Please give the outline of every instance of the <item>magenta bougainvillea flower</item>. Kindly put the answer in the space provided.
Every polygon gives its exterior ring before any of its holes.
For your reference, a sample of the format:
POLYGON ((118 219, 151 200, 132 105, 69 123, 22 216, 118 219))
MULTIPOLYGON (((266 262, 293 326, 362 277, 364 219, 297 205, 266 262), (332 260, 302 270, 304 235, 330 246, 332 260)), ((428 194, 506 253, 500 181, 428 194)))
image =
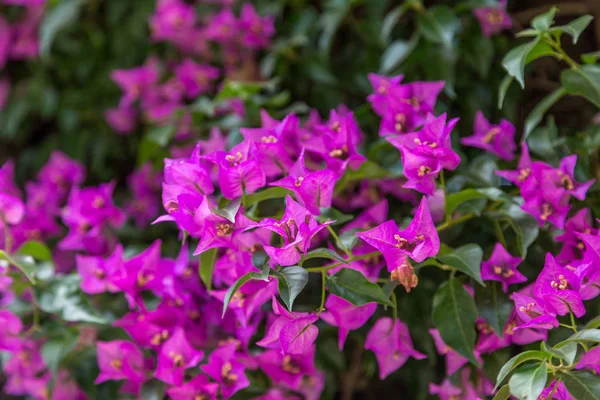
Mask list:
POLYGON ((590 210, 586 208, 580 210, 573 216, 566 220, 564 233, 555 237, 555 240, 563 243, 560 253, 556 257, 557 261, 567 263, 576 260, 581 260, 586 249, 585 243, 579 236, 579 234, 584 234, 597 235, 598 231, 592 225, 592 220, 590 210))
POLYGON ((429 393, 433 395, 437 395, 440 400, 451 400, 455 399, 460 398, 463 393, 462 389, 453 385, 449 379, 444 379, 441 385, 437 385, 432 383, 429 384, 429 393))
POLYGON ((379 319, 371 329, 367 335, 365 343, 365 348, 374 352, 379 365, 379 375, 382 380, 403 365, 411 357, 418 359, 423 359, 427 357, 414 349, 407 325, 399 320, 392 320, 392 318, 385 317, 379 319))
POLYGON ((192 399, 217 400, 218 384, 210 382, 210 379, 204 375, 198 374, 188 382, 181 385, 175 386, 167 390, 167 394, 174 400, 188 400, 192 399))
POLYGON ((220 151, 207 158, 216 163, 219 169, 218 180, 220 188, 224 196, 229 199, 252 193, 266 184, 266 178, 264 173, 257 158, 256 145, 252 142, 247 140, 235 146, 228 152, 220 151))
POLYGON ((552 255, 547 253, 544 267, 535 281, 534 292, 535 297, 543 300, 548 310, 560 315, 565 315, 572 311, 578 318, 585 314, 586 310, 579 292, 581 283, 581 279, 575 272, 569 268, 563 267, 558 264, 552 255))
POLYGON ((327 208, 331 207, 333 192, 336 180, 336 174, 332 171, 327 169, 316 171, 309 171, 305 165, 304 150, 302 150, 298 159, 294 165, 290 168, 288 176, 272 183, 268 185, 282 187, 293 191, 300 202, 308 210, 315 215, 320 215, 320 208, 327 208))
POLYGON ((219 383, 221 393, 224 399, 227 399, 240 390, 249 386, 250 382, 245 374, 245 368, 243 364, 239 362, 236 353, 236 344, 227 344, 220 347, 211 353, 208 364, 201 366, 202 371, 218 383, 219 383))
POLYGON ((481 276, 483 280, 492 280, 501 282, 504 293, 507 292, 510 285, 528 281, 526 277, 515 268, 522 262, 522 258, 514 257, 503 247, 501 243, 497 243, 490 258, 482 263, 481 276))
POLYGON ((116 340, 109 342, 97 341, 98 353, 98 364, 101 371, 95 381, 96 385, 108 380, 121 380, 125 379, 140 383, 144 380, 144 362, 142 353, 138 347, 132 342, 120 340, 116 340))
POLYGON ((514 328, 515 330, 520 329, 532 328, 539 329, 546 329, 548 330, 560 326, 555 313, 548 312, 542 300, 534 298, 516 292, 512 294, 515 305, 516 312, 522 324, 514 328))
POLYGON ((261 222, 249 226, 249 228, 262 228, 267 229, 279 235, 283 238, 284 243, 282 247, 278 248, 271 246, 264 246, 265 251, 278 265, 287 266, 297 264, 301 258, 308 250, 311 244, 311 239, 334 221, 325 222, 324 224, 319 224, 316 220, 313 214, 296 202, 288 195, 286 198, 286 209, 280 221, 270 218, 265 218, 261 222))
POLYGON ((269 350, 258 356, 258 363, 260 367, 275 384, 282 384, 292 389, 297 390, 299 389, 305 377, 313 374, 315 370, 314 358, 315 352, 315 348, 313 345, 307 352, 297 355, 288 354, 284 355, 280 351, 274 350, 269 350))
MULTIPOLYGON (((446 366, 446 373, 449 377, 459 370, 466 364, 470 361, 467 358, 462 356, 455 351, 444 343, 442 338, 437 329, 430 329, 429 332, 433 339, 437 350, 438 354, 445 356, 446 366)), ((477 353, 475 357, 480 357, 477 353)))
POLYGON ((475 117, 474 132, 472 136, 462 138, 461 143, 468 146, 476 147, 497 155, 503 160, 510 161, 515 157, 514 153, 516 149, 515 138, 515 134, 516 130, 513 124, 506 120, 502 120, 499 125, 492 125, 485 117, 481 111, 478 111, 475 117))
POLYGON ((387 263, 387 267, 390 272, 401 266, 407 261, 409 257, 416 262, 423 262, 426 258, 435 256, 438 253, 440 246, 439 236, 431 218, 426 199, 423 197, 412 221, 404 230, 399 230, 395 222, 390 220, 370 230, 363 232, 358 232, 357 236, 381 252, 387 263))
POLYGON ((271 37, 275 34, 274 18, 271 16, 260 17, 256 12, 254 6, 250 3, 244 3, 242 7, 239 23, 240 31, 243 33, 242 38, 242 44, 251 48, 265 48, 269 46, 271 37))
POLYGON ((354 330, 363 326, 370 318, 374 313, 377 307, 377 303, 371 303, 360 306, 354 306, 349 301, 334 295, 329 295, 325 304, 326 312, 323 312, 320 316, 324 321, 333 326, 337 326, 339 330, 339 339, 338 341, 339 349, 342 350, 350 330, 354 330))
POLYGON ((106 292, 110 292, 114 293, 120 291, 113 281, 118 278, 120 273, 122 273, 123 263, 123 248, 119 244, 115 249, 111 256, 105 259, 101 256, 89 256, 77 255, 76 260, 77 270, 82 279, 81 286, 82 291, 89 294, 96 294, 106 292))
POLYGON ((473 11, 474 16, 476 17, 480 24, 483 34, 488 37, 497 34, 506 29, 510 29, 512 26, 512 21, 506 9, 507 5, 507 0, 497 0, 497 4, 493 6, 475 8, 473 11))
POLYGON ((127 135, 134 131, 137 123, 138 115, 136 110, 128 106, 123 106, 106 110, 104 115, 107 122, 112 129, 116 132, 120 134, 127 135))
POLYGON ((194 99, 201 95, 210 91, 213 87, 215 81, 219 78, 220 74, 219 69, 211 65, 199 64, 193 60, 188 58, 175 67, 174 73, 179 83, 184 86, 186 97, 194 99))
POLYGON ((571 195, 579 200, 585 200, 587 191, 596 180, 592 179, 584 183, 577 182, 574 177, 574 172, 577 161, 577 155, 571 155, 563 158, 560 163, 559 168, 555 169, 550 168, 544 169, 540 171, 540 180, 542 189, 550 191, 556 188, 562 188, 567 195, 571 195))
POLYGON ((182 385, 184 381, 184 376, 185 370, 196 366, 203 358, 203 352, 195 349, 191 346, 187 340, 184 332, 182 328, 177 328, 172 335, 162 346, 158 356, 157 369, 155 373, 155 377, 169 384, 178 385, 182 385))
POLYGON ((20 318, 8 310, 0 310, 0 350, 7 351, 12 351, 17 350, 20 346, 20 342, 19 335, 23 328, 20 318))

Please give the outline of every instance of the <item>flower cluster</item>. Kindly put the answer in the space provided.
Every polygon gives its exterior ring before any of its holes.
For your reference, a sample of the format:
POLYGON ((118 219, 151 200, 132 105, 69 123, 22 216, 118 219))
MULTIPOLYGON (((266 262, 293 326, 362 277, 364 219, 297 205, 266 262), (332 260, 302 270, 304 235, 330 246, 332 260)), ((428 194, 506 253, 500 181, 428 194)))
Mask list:
MULTIPOLYGON (((43 11, 45 0, 4 0, 3 3, 18 8, 17 12, 18 18, 14 20, 9 20, 0 15, 0 73, 1 73, 9 61, 17 61, 37 58, 39 49, 38 36, 38 26, 42 18, 43 11)), ((4 108, 7 102, 10 91, 11 83, 8 77, 4 77, 0 74, 0 111, 4 108)))
MULTIPOLYGON (((144 65, 130 69, 113 71, 111 78, 124 91, 119 106, 105 112, 106 120, 115 131, 122 134, 129 134, 134 130, 140 117, 144 122, 155 125, 165 125, 169 123, 177 123, 175 137, 182 139, 190 136, 192 129, 192 118, 190 112, 185 110, 186 105, 200 96, 212 93, 221 77, 251 79, 255 76, 255 51, 268 47, 274 32, 273 17, 260 17, 251 3, 244 3, 238 19, 228 4, 224 4, 218 12, 202 20, 198 18, 195 6, 180 0, 160 0, 150 21, 152 40, 159 42, 165 41, 174 44, 181 56, 169 63, 163 63, 155 58, 148 60, 144 65), (211 50, 211 44, 217 44, 220 50, 218 55, 211 50), (222 68, 214 65, 222 63, 222 68)), ((235 100, 226 111, 233 109, 243 115, 243 104, 235 100)))

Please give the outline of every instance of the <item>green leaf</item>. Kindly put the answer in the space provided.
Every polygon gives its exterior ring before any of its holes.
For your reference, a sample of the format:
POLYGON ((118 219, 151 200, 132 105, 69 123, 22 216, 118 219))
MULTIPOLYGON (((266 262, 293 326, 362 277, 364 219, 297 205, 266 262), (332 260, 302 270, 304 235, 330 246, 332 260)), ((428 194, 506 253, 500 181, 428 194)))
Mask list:
POLYGON ((394 28, 397 24, 399 20, 405 12, 406 8, 404 4, 396 7, 389 12, 385 17, 383 21, 380 36, 382 43, 387 43, 392 32, 394 28))
POLYGON ((564 88, 560 87, 548 95, 537 104, 528 116, 525 122, 525 126, 524 133, 522 137, 521 142, 523 143, 534 129, 538 126, 546 112, 567 93, 564 88))
POLYGON ((547 380, 547 368, 545 362, 542 362, 538 365, 528 365, 520 367, 513 375, 509 381, 510 393, 517 398, 526 400, 537 399, 543 390, 547 380))
POLYGON ((483 252, 480 246, 476 244, 468 244, 455 249, 451 253, 443 255, 438 255, 437 259, 443 263, 451 266, 473 278, 474 278, 480 285, 486 287, 481 277, 481 263, 483 255, 483 252))
POLYGON ((146 138, 160 147, 166 147, 169 143, 176 131, 174 124, 168 124, 156 126, 150 129, 146 134, 146 138))
POLYGON ((363 274, 355 270, 347 268, 343 268, 335 274, 327 277, 327 287, 331 293, 345 299, 358 306, 373 302, 377 302, 384 305, 393 306, 388 297, 378 285, 369 281, 363 274))
POLYGON ((494 390, 496 390, 505 379, 509 375, 512 370, 525 362, 533 360, 544 360, 547 358, 543 352, 535 350, 529 350, 531 351, 526 351, 517 355, 512 358, 503 366, 498 374, 496 384, 494 390))
POLYGON ((206 251, 200 254, 199 261, 199 275, 202 281, 206 287, 208 291, 212 290, 212 279, 216 258, 217 253, 217 249, 213 248, 206 251))
POLYGON ((413 51, 416 47, 418 43, 420 35, 416 32, 409 41, 399 40, 392 42, 382 55, 380 65, 380 71, 384 74, 389 73, 399 66, 413 51))
POLYGON ((272 187, 267 189, 247 195, 246 194, 245 201, 245 206, 248 208, 253 205, 260 202, 272 199, 285 198, 288 194, 290 195, 293 193, 287 189, 279 187, 272 187))
POLYGON ((518 46, 509 51, 505 56, 502 61, 503 66, 510 76, 514 77, 518 81, 522 88, 525 88, 524 75, 524 70, 527 58, 530 52, 536 45, 539 41, 539 37, 532 41, 518 46))
POLYGON ((20 246, 17 252, 18 254, 26 256, 30 256, 38 260, 45 261, 52 261, 52 253, 46 244, 41 242, 32 240, 24 243, 20 246))
POLYGON ((596 65, 585 65, 581 67, 564 70, 561 74, 561 81, 562 85, 568 94, 580 96, 587 98, 588 100, 598 107, 600 107, 600 67, 596 65))
POLYGON ((537 239, 539 232, 539 224, 536 219, 524 211, 517 204, 510 204, 497 211, 489 212, 488 215, 492 218, 509 223, 516 235, 517 245, 521 257, 526 257, 528 247, 537 239))
POLYGON ((318 221, 322 223, 329 221, 336 221, 331 224, 331 226, 341 225, 354 219, 355 216, 343 213, 336 209, 332 207, 328 208, 320 208, 320 217, 317 217, 318 221))
POLYGON ((581 55, 581 58, 584 63, 589 64, 595 64, 598 60, 600 57, 600 50, 597 51, 588 53, 581 55))
POLYGON ((74 348, 78 342, 76 334, 68 330, 64 330, 61 337, 52 337, 45 341, 41 349, 41 355, 47 367, 53 372, 57 371, 62 361, 74 348))
POLYGON ((434 6, 418 14, 417 21, 419 29, 426 39, 434 43, 443 45, 447 48, 451 47, 453 39, 460 28, 460 21, 453 10, 446 6, 434 6))
POLYGON ((508 295, 501 290, 499 282, 489 282, 486 289, 480 286, 475 285, 475 301, 480 315, 494 330, 501 339, 504 333, 504 328, 514 308, 514 303, 509 299, 508 295))
POLYGON ((549 357, 557 358, 564 361, 567 366, 572 364, 576 356, 577 352, 577 344, 574 342, 569 343, 559 349, 556 349, 548 345, 542 341, 540 345, 540 350, 544 353, 549 357))
POLYGON ((44 59, 49 57, 52 45, 57 34, 69 25, 76 22, 83 5, 87 3, 87 0, 63 0, 58 5, 47 12, 40 26, 39 31, 40 42, 39 45, 40 56, 44 59))
POLYGON ((216 101, 219 102, 233 98, 238 98, 247 101, 251 96, 256 94, 260 92, 262 88, 270 84, 270 82, 247 82, 235 81, 227 80, 223 86, 221 90, 216 97, 216 101))
POLYGON ((496 188, 480 189, 475 189, 469 188, 456 193, 449 194, 446 200, 446 214, 452 214, 457 207, 466 202, 473 200, 486 198, 494 200, 499 200, 504 197, 504 193, 496 188))
POLYGON ((553 348, 559 349, 571 342, 583 343, 592 342, 596 343, 600 343, 600 329, 583 329, 574 334, 568 338, 556 344, 553 348))
POLYGON ((532 49, 529 53, 526 60, 526 65, 527 65, 536 60, 543 57, 548 56, 554 55, 556 52, 548 43, 544 42, 538 42, 532 49))
POLYGON ((586 371, 561 371, 556 373, 556 376, 564 382, 569 393, 577 400, 600 400, 600 377, 592 372, 586 371))
POLYGON ((269 279, 270 265, 265 265, 261 272, 251 272, 244 275, 237 280, 228 290, 225 295, 223 305, 223 311, 222 316, 224 317, 231 299, 234 295, 241 287, 242 285, 251 280, 259 280, 268 281, 269 279))
POLYGON ((559 26, 552 29, 552 32, 557 31, 566 33, 571 36, 573 40, 573 44, 576 44, 584 30, 589 26, 589 24, 593 21, 594 17, 590 15, 584 15, 580 17, 563 26, 559 26))
POLYGON ((347 264, 349 263, 340 255, 334 251, 328 248, 317 248, 307 253, 304 257, 304 261, 314 258, 322 258, 334 260, 347 264))
POLYGON ((164 399, 165 395, 165 387, 164 383, 154 379, 146 382, 143 384, 140 390, 141 400, 160 400, 164 399))
POLYGON ((492 39, 479 35, 474 35, 467 40, 464 56, 465 60, 471 64, 482 78, 487 78, 494 56, 494 45, 492 39))
POLYGON ((235 217, 241 205, 241 197, 231 200, 225 207, 214 210, 216 214, 228 220, 232 223, 235 223, 235 217))
POLYGON ((90 304, 88 298, 80 289, 81 277, 75 274, 61 276, 49 281, 47 286, 43 288, 37 287, 36 294, 39 306, 42 311, 59 316, 65 321, 78 322, 85 322, 101 324, 106 324, 107 322, 90 304))
POLYGON ((432 318, 435 326, 438 330, 444 342, 453 349, 476 365, 479 365, 473 354, 476 336, 475 325, 477 318, 477 310, 473 299, 465 290, 462 283, 458 279, 453 279, 442 284, 435 293, 433 300, 433 309, 432 318))
POLYGON ((304 268, 297 266, 291 266, 289 267, 285 267, 279 272, 272 272, 272 275, 278 279, 279 294, 290 312, 292 311, 293 303, 295 299, 301 292, 309 281, 309 273, 304 268))
POLYGON ((496 394, 492 400, 507 400, 511 396, 510 391, 509 385, 507 384, 508 385, 504 385, 496 394))
POLYGON ((548 30, 552 26, 557 9, 556 7, 552 7, 550 10, 533 18, 531 25, 534 29, 538 30, 543 32, 548 30))
POLYGON ((36 281, 35 274, 37 270, 36 266, 33 262, 33 259, 25 257, 12 257, 4 251, 0 250, 0 260, 4 260, 18 269, 24 274, 31 284, 35 285, 36 281))
POLYGON ((498 109, 502 109, 503 103, 509 88, 514 79, 514 77, 510 75, 506 75, 504 79, 502 81, 499 88, 498 97, 498 101, 497 105, 498 109))
POLYGON ((262 270, 263 266, 264 266, 268 259, 268 254, 262 249, 254 252, 253 251, 252 258, 252 264, 257 268, 262 270))

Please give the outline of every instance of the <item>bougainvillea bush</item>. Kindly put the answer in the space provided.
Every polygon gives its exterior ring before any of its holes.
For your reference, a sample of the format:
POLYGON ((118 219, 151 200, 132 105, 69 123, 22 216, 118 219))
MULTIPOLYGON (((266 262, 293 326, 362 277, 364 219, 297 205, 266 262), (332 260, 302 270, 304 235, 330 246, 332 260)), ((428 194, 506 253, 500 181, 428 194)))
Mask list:
POLYGON ((325 1, 147 0, 0 0, 0 250, 0 383, 2 399, 80 400, 84 399, 203 400, 228 399, 542 399, 600 399, 600 230, 597 218, 600 214, 600 117, 599 33, 591 6, 538 4, 531 10, 504 0, 440 1, 333 0, 325 1))

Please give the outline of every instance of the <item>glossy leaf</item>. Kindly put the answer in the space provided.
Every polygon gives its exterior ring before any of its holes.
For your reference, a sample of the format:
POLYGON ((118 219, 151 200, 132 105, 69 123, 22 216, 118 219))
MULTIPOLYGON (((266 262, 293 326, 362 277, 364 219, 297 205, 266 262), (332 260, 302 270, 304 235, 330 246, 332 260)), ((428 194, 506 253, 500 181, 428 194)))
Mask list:
POLYGON ((268 281, 269 277, 270 267, 267 265, 265 265, 261 272, 251 272, 246 274, 239 278, 234 283, 227 291, 224 298, 223 307, 223 311, 222 316, 224 316, 226 312, 231 299, 235 294, 242 286, 244 284, 251 280, 259 280, 268 281))
POLYGON ((250 194, 245 196, 244 206, 249 207, 260 202, 273 199, 284 198, 289 194, 292 194, 292 192, 284 188, 278 187, 271 187, 264 190, 250 194))
POLYGON ((509 381, 510 393, 518 399, 523 400, 537 399, 545 387, 547 379, 547 369, 545 361, 535 365, 529 365, 523 366, 517 369, 509 381))
POLYGON ((577 400, 600 400, 600 377, 592 372, 586 371, 561 371, 556 373, 557 377, 563 381, 569 393, 577 400))
POLYGON ((539 31, 546 31, 552 26, 557 9, 556 7, 552 7, 550 10, 537 16, 532 19, 531 26, 535 29, 539 31))
POLYGON ((206 251, 200 254, 199 259, 199 275, 201 280, 209 291, 212 290, 212 280, 216 258, 217 253, 217 249, 213 248, 206 251))
POLYGON ((4 261, 20 270, 32 284, 36 284, 35 274, 37 270, 36 266, 31 257, 26 256, 12 257, 4 251, 0 250, 0 262, 4 261))
POLYGON ((230 222, 235 223, 235 217, 241 205, 241 198, 236 198, 229 202, 225 207, 217 209, 213 212, 218 215, 230 221, 230 222))
POLYGON ((52 261, 52 253, 46 244, 41 242, 32 240, 24 243, 20 246, 18 250, 18 254, 25 256, 30 256, 38 260, 45 261, 52 261))
POLYGON ((377 302, 385 305, 394 306, 379 285, 371 282, 360 272, 349 268, 343 268, 335 274, 327 277, 327 287, 330 293, 345 299, 358 306, 373 302, 377 302))
POLYGON ((537 104, 530 113, 527 118, 525 122, 525 126, 524 133, 522 137, 521 142, 525 141, 533 130, 537 127, 542 120, 546 112, 567 93, 564 88, 560 87, 548 95, 537 104))
POLYGON ((52 45, 58 33, 76 21, 80 13, 81 9, 89 0, 64 0, 48 11, 39 29, 40 35, 39 50, 41 58, 49 58, 52 45))
POLYGON ((387 43, 394 28, 397 24, 399 20, 406 11, 406 8, 404 4, 402 4, 389 11, 382 22, 382 26, 380 34, 380 38, 383 43, 387 43))
POLYGON ((510 391, 509 385, 507 384, 500 388, 500 389, 493 398, 492 400, 507 400, 511 396, 510 391))
POLYGON ((475 292, 475 300, 479 314, 493 329, 497 333, 499 337, 503 337, 506 324, 514 308, 514 304, 509 298, 507 294, 502 291, 498 282, 488 282, 487 287, 483 288, 477 285, 474 286, 475 292))
POLYGON ((444 342, 460 354, 469 359, 473 364, 478 364, 473 354, 476 335, 475 329, 475 325, 477 318, 477 310, 473 298, 468 294, 459 280, 453 279, 442 284, 435 293, 433 300, 433 309, 432 318, 435 326, 438 330, 444 342))
POLYGON ((475 279, 481 286, 485 286, 485 285, 481 277, 481 263, 483 255, 483 252, 480 246, 476 244, 467 244, 452 251, 450 254, 438 255, 437 259, 443 263, 449 265, 475 279))
POLYGON ((535 47, 539 40, 539 38, 537 38, 532 41, 518 46, 509 51, 503 59, 502 64, 508 74, 516 79, 523 89, 525 87, 524 78, 524 71, 527 58, 531 50, 535 47))
POLYGON ((593 21, 594 17, 590 15, 584 15, 580 17, 563 26, 559 26, 552 29, 552 31, 558 31, 566 33, 572 37, 573 44, 576 44, 584 30, 588 27, 591 22, 593 21))
POLYGON ((381 58, 381 64, 380 71, 384 74, 389 73, 399 66, 413 51, 419 42, 419 34, 414 34, 409 41, 397 40, 391 43, 389 47, 386 49, 381 58))
POLYGON ((540 351, 534 350, 529 350, 521 353, 515 356, 508 361, 504 365, 499 372, 497 378, 495 389, 496 390, 513 370, 520 365, 528 361, 537 360, 543 361, 547 358, 544 353, 540 351))
POLYGON ((510 75, 507 75, 502 81, 499 88, 497 104, 498 109, 502 109, 506 95, 511 84, 514 80, 514 77, 510 75))
POLYGON ((307 253, 304 257, 305 261, 309 259, 316 258, 322 258, 329 259, 337 261, 344 263, 348 263, 344 258, 334 251, 328 248, 317 248, 307 253))
POLYGON ((285 267, 279 272, 272 272, 272 275, 278 279, 279 294, 286 305, 289 311, 292 311, 293 303, 295 299, 301 292, 309 281, 309 273, 304 268, 297 266, 291 266, 289 267, 285 267))
POLYGON ((564 70, 561 74, 561 83, 567 93, 572 95, 583 96, 598 107, 600 107, 600 66, 592 65, 585 65, 581 67, 564 70))
POLYGON ((559 349, 571 342, 584 343, 591 342, 596 343, 600 343, 600 329, 583 329, 574 334, 568 338, 558 343, 553 347, 559 349))

